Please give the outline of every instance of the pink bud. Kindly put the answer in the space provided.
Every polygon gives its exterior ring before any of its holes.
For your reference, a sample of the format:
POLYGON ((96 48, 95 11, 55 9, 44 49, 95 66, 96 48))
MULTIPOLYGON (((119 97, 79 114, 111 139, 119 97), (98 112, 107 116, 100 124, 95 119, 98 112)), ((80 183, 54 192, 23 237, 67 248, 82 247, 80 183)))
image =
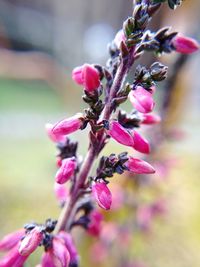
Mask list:
POLYGON ((43 254, 41 262, 42 262, 41 266, 44 267, 56 267, 56 265, 54 263, 54 256, 52 250, 49 250, 43 254))
POLYGON ((51 133, 52 131, 52 134, 57 136, 66 135, 70 134, 76 131, 81 128, 82 124, 83 126, 82 114, 79 113, 74 116, 67 119, 62 120, 56 123, 53 127, 51 133))
POLYGON ((132 172, 138 174, 150 174, 155 173, 155 169, 148 163, 145 161, 131 157, 129 157, 129 160, 125 163, 127 168, 132 172))
POLYGON ((48 122, 45 126, 47 133, 50 139, 54 142, 63 142, 67 139, 62 135, 61 135, 53 133, 52 128, 53 130, 53 125, 49 123, 48 122))
POLYGON ((69 195, 69 193, 65 185, 56 183, 54 185, 54 189, 55 195, 60 204, 63 205, 66 201, 69 195))
POLYGON ((149 154, 150 152, 150 147, 148 141, 144 138, 136 131, 135 130, 131 133, 133 133, 134 146, 133 144, 134 149, 142 153, 149 154))
POLYGON ((111 206, 112 200, 112 195, 109 189, 106 184, 107 183, 101 182, 96 182, 92 187, 92 192, 95 199, 100 207, 106 210, 109 210, 111 206))
POLYGON ((92 92, 96 90, 100 85, 100 78, 98 70, 96 68, 89 64, 85 64, 82 66, 78 67, 74 69, 72 73, 72 77, 75 82, 80 85, 83 85, 85 90, 89 92, 92 92))
POLYGON ((108 132, 107 130, 108 135, 109 135, 119 143, 128 146, 133 146, 133 140, 132 136, 123 126, 118 123, 120 122, 115 121, 111 121, 109 128, 108 132))
POLYGON ((142 114, 142 124, 156 124, 160 122, 161 120, 160 116, 159 116, 155 114, 142 114))
POLYGON ((53 239, 52 246, 48 251, 43 254, 42 261, 42 267, 58 267, 56 266, 63 267, 68 267, 70 262, 70 256, 68 251, 64 244, 64 241, 61 239, 57 237, 54 237, 53 239))
POLYGON ((38 246, 39 246, 43 239, 43 234, 40 227, 35 227, 34 229, 27 233, 23 240, 21 241, 19 249, 19 253, 24 256, 28 256, 29 255, 34 251, 35 251, 38 246))
POLYGON ((195 52, 199 49, 199 45, 197 41, 191 38, 183 36, 177 35, 179 36, 175 36, 172 42, 173 46, 174 46, 176 51, 180 53, 186 54, 190 54, 195 52))
POLYGON ((122 29, 118 31, 114 39, 114 43, 116 44, 117 48, 119 48, 122 41, 124 41, 125 43, 126 38, 124 33, 123 30, 124 29, 122 29))
POLYGON ((74 173, 75 170, 77 165, 75 158, 67 158, 62 161, 62 165, 61 166, 58 170, 55 177, 57 183, 62 184, 68 181, 74 173))
POLYGON ((88 233, 93 236, 99 236, 101 230, 103 218, 102 214, 96 210, 93 210, 90 214, 89 216, 90 222, 88 225, 87 230, 88 233))
POLYGON ((148 113, 152 111, 154 107, 155 104, 153 99, 152 94, 142 87, 141 86, 137 86, 137 88, 129 93, 129 97, 130 101, 132 104, 139 112, 144 113, 148 113))
POLYGON ((17 245, 9 251, 9 253, 4 256, 0 261, 0 267, 20 267, 24 266, 25 261, 27 260, 28 256, 23 256, 19 254, 18 249, 18 245, 17 245))
POLYGON ((95 69, 92 65, 86 64, 83 67, 83 73, 84 87, 86 91, 91 92, 97 89, 100 85, 100 80, 99 73, 96 68, 95 69))
POLYGON ((82 72, 83 66, 78 66, 80 67, 76 67, 72 72, 72 79, 79 85, 83 85, 84 80, 83 82, 82 72))
POLYGON ((71 234, 67 233, 68 232, 61 231, 60 233, 59 231, 58 237, 59 237, 63 240, 66 247, 70 255, 70 265, 74 266, 78 266, 79 258, 77 250, 72 237, 71 234))
POLYGON ((17 244, 21 239, 24 235, 25 234, 25 230, 24 229, 20 229, 15 232, 9 234, 4 237, 0 242, 0 251, 4 251, 9 250, 16 246, 17 244))

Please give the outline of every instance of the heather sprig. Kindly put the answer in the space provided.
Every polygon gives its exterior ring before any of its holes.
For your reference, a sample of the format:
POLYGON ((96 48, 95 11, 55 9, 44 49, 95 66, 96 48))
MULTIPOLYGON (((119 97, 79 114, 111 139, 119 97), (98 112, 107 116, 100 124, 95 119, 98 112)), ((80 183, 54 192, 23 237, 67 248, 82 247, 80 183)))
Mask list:
POLYGON ((50 266, 75 267, 79 265, 78 254, 71 235, 71 229, 78 226, 84 228, 89 235, 99 236, 101 232, 103 217, 96 204, 101 208, 108 210, 112 207, 112 191, 109 187, 110 179, 114 179, 115 174, 121 175, 126 171, 136 174, 152 174, 156 170, 147 162, 134 156, 135 151, 146 154, 150 153, 150 144, 138 131, 145 124, 157 124, 160 120, 159 116, 152 113, 156 103, 154 97, 157 85, 167 77, 167 67, 157 61, 149 66, 136 66, 134 74, 131 72, 132 66, 144 53, 149 51, 159 55, 175 51, 187 54, 195 52, 199 46, 195 40, 179 35, 175 32, 170 32, 170 28, 162 28, 155 32, 150 31, 147 27, 153 16, 166 1, 172 10, 182 2, 178 0, 135 0, 132 15, 126 19, 121 30, 116 35, 114 39, 109 45, 109 58, 105 66, 94 64, 84 64, 74 69, 72 73, 72 78, 83 90, 83 100, 88 107, 79 113, 69 118, 65 118, 54 124, 46 124, 47 133, 51 140, 55 142, 58 150, 57 159, 57 165, 58 169, 55 176, 55 193, 62 207, 61 213, 57 221, 49 219, 43 225, 35 223, 26 225, 24 232, 20 230, 3 239, 0 243, 0 248, 11 251, 0 261, 0 266, 5 267, 13 266, 22 267, 30 254, 36 250, 38 246, 44 246, 45 251, 39 266, 44 267, 50 266), (87 127, 89 131, 89 147, 84 158, 77 154, 78 142, 71 142, 69 135, 77 131, 84 131, 87 127), (110 139, 124 146, 125 152, 118 155, 114 154, 99 156, 103 149, 110 139), (120 105, 129 100, 134 109, 129 113, 120 109, 120 105), (91 171, 95 161, 99 161, 95 172, 91 171), (126 79, 129 72, 132 80, 129 84, 126 79))

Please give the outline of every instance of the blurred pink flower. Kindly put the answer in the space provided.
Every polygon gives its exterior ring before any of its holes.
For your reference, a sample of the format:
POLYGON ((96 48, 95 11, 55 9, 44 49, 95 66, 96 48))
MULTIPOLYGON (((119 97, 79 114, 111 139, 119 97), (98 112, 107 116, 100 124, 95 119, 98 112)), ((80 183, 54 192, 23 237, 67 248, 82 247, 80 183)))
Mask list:
POLYGON ((60 168, 58 170, 56 174, 55 179, 57 183, 62 184, 68 181, 74 173, 75 170, 77 165, 75 158, 69 158, 62 160, 62 164, 60 168))
POLYGON ((90 222, 88 225, 87 231, 90 235, 95 236, 99 236, 102 226, 103 216, 99 211, 95 210, 93 210, 90 214, 89 216, 90 222))
POLYGON ((52 128, 53 130, 53 125, 49 123, 48 122, 45 126, 47 133, 50 139, 54 142, 64 142, 66 140, 65 136, 53 133, 52 128))
POLYGON ((25 233, 25 229, 20 229, 16 231, 9 234, 5 236, 4 236, 2 240, 0 240, 0 251, 6 251, 11 249, 17 245, 17 244, 21 239, 24 235, 25 233))
POLYGON ((43 239, 43 234, 40 227, 36 227, 31 230, 31 231, 27 233, 21 242, 18 250, 20 255, 26 256, 30 255, 33 251, 35 251, 38 246, 39 246, 43 239))
POLYGON ((54 184, 54 189, 55 195, 60 204, 63 205, 66 201, 69 196, 69 192, 65 185, 61 184, 58 184, 56 181, 54 184))

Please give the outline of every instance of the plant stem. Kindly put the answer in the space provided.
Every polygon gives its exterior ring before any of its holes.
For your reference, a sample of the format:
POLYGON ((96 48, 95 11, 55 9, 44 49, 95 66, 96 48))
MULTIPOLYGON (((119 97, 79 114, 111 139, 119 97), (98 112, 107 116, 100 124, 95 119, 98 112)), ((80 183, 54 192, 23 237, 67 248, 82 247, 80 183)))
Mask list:
MULTIPOLYGON (((100 148, 104 140, 105 131, 101 131, 98 137, 98 147, 91 143, 87 154, 81 168, 79 178, 78 178, 71 196, 70 202, 65 204, 61 212, 55 230, 55 234, 62 230, 70 231, 70 226, 73 219, 76 211, 75 209, 76 203, 79 197, 79 193, 81 189, 83 189, 86 180, 88 176, 94 162, 100 151, 100 148)), ((125 62, 122 60, 117 71, 111 88, 109 97, 108 101, 105 106, 101 119, 104 120, 109 120, 111 114, 113 110, 112 107, 112 101, 116 96, 117 92, 121 89, 126 76, 129 70, 132 65, 129 61, 125 62)), ((133 60, 131 56, 132 62, 133 64, 133 60)))

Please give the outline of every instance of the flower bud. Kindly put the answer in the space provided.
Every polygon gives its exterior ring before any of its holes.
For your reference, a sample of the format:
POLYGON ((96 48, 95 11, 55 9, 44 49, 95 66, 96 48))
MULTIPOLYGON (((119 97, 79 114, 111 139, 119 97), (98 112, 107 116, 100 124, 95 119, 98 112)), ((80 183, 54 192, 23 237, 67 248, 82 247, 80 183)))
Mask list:
POLYGON ((64 267, 68 267, 70 262, 70 256, 68 251, 64 244, 64 241, 56 236, 57 237, 54 237, 52 242, 52 246, 48 251, 43 254, 42 261, 42 267, 57 267, 55 266, 64 267))
POLYGON ((142 87, 141 86, 137 86, 137 88, 129 93, 129 99, 132 104, 135 108, 137 110, 142 113, 148 113, 152 111, 154 107, 155 104, 153 99, 152 94, 142 87))
POLYGON ((83 114, 79 113, 74 116, 67 119, 62 120, 56 123, 53 127, 51 131, 53 135, 59 136, 63 135, 67 135, 72 133, 76 131, 81 128, 83 124, 83 120, 82 115, 83 114))
POLYGON ((25 261, 27 260, 28 256, 24 256, 19 254, 18 249, 18 245, 17 245, 9 251, 9 253, 4 256, 0 261, 0 267, 20 267, 24 266, 25 261))
POLYGON ((76 168, 77 164, 75 158, 67 158, 62 161, 62 165, 61 166, 58 170, 55 177, 57 183, 62 184, 66 182, 70 179, 74 172, 76 168))
POLYGON ((0 242, 0 251, 4 251, 9 250, 16 246, 17 244, 21 239, 24 235, 25 234, 25 230, 24 229, 20 229, 16 231, 7 235, 4 237, 3 238, 0 242))
POLYGON ((125 43, 126 38, 124 33, 123 30, 124 29, 122 29, 118 31, 114 39, 114 42, 118 49, 120 48, 120 45, 123 40, 125 43))
POLYGON ((172 41, 172 43, 176 51, 177 52, 185 54, 190 54, 195 52, 199 49, 199 45, 197 41, 191 38, 183 36, 177 35, 177 37, 176 35, 172 41))
POLYGON ((129 157, 129 159, 125 164, 126 166, 129 170, 130 171, 137 174, 150 174, 155 173, 155 169, 148 163, 145 161, 131 157, 129 157))
POLYGON ((144 138, 136 131, 135 130, 131 133, 133 133, 133 137, 134 143, 133 148, 138 151, 142 153, 149 154, 150 152, 150 147, 148 141, 144 138))
POLYGON ((77 84, 82 85, 83 85, 85 90, 89 92, 92 92, 96 90, 100 85, 100 76, 98 71, 96 68, 89 64, 85 64, 82 66, 78 67, 73 70, 72 74, 72 78, 77 84))
POLYGON ((108 132, 108 136, 109 135, 119 143, 128 146, 133 146, 133 140, 132 136, 119 122, 115 121, 111 121, 110 124, 108 132))
POLYGON ((35 251, 38 246, 39 246, 43 239, 43 234, 40 227, 36 227, 29 232, 28 232, 24 238, 21 242, 19 247, 19 251, 20 255, 26 256, 30 255, 33 251, 35 251))
POLYGON ((53 130, 53 125, 49 123, 48 122, 45 126, 47 133, 50 139, 54 142, 64 142, 66 138, 62 135, 57 134, 53 133, 52 128, 53 130))
POLYGON ((83 77, 82 72, 83 66, 78 66, 80 67, 76 67, 72 72, 72 79, 79 85, 83 85, 83 77))
POLYGON ((99 212, 96 210, 94 210, 90 213, 89 218, 90 221, 87 227, 87 231, 90 235, 95 236, 99 236, 101 230, 103 218, 103 215, 99 212))
POLYGON ((62 231, 60 233, 59 231, 58 237, 59 237, 63 240, 66 247, 69 253, 70 257, 70 266, 78 266, 79 258, 77 250, 71 235, 69 233, 62 231))
POLYGON ((92 187, 92 192, 95 199, 100 207, 106 210, 109 210, 111 206, 112 202, 112 195, 109 189, 106 184, 107 183, 101 182, 96 182, 92 187))
POLYGON ((144 124, 156 124, 160 122, 161 120, 160 116, 159 116, 155 114, 142 114, 142 119, 141 123, 144 124))
POLYGON ((67 198, 69 195, 69 193, 65 185, 56 183, 54 185, 54 189, 55 195, 60 204, 62 205, 66 202, 67 198))

